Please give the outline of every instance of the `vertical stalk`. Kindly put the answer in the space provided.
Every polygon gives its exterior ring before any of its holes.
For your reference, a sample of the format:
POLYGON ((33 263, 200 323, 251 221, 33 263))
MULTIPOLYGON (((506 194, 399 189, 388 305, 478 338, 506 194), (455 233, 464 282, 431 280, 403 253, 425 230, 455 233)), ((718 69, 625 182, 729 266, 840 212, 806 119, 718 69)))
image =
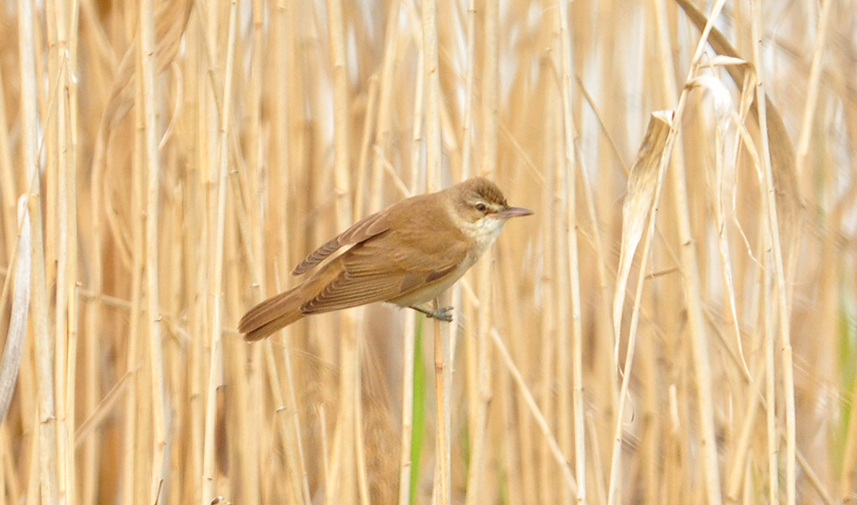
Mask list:
POLYGON ((57 433, 53 368, 51 360, 52 354, 50 347, 48 301, 46 286, 44 237, 44 224, 42 216, 43 197, 41 187, 37 141, 39 124, 37 105, 37 82, 36 73, 33 6, 28 0, 18 0, 19 57, 21 80, 20 114, 21 118, 21 157, 29 185, 29 211, 31 223, 31 263, 32 267, 31 290, 31 316, 33 320, 34 352, 38 406, 36 436, 31 440, 38 449, 39 488, 42 503, 52 505, 57 503, 57 433))
POLYGON ((222 356, 223 264, 226 209, 226 203, 229 161, 229 143, 231 122, 232 88, 236 30, 236 0, 230 2, 228 39, 225 51, 225 61, 223 103, 221 109, 219 139, 218 146, 219 150, 215 204, 213 254, 210 273, 212 280, 211 308, 209 312, 211 319, 209 376, 206 394, 206 407, 203 452, 203 460, 201 490, 201 505, 209 505, 214 497, 214 483, 216 475, 215 456, 217 449, 215 442, 215 433, 218 380, 222 372, 222 356))
POLYGON ((154 0, 142 0, 140 4, 140 40, 141 74, 143 97, 144 132, 146 172, 145 257, 147 307, 150 353, 152 409, 152 420, 153 434, 150 500, 153 503, 160 501, 162 484, 165 477, 167 468, 164 464, 165 428, 165 400, 163 378, 163 360, 161 336, 161 321, 159 301, 159 288, 158 241, 160 198, 160 167, 158 157, 158 147, 156 117, 155 73, 156 45, 154 29, 154 0))
POLYGON ((74 445, 77 387, 77 367, 78 331, 80 323, 79 292, 77 288, 78 276, 78 206, 77 183, 77 155, 79 148, 78 135, 78 122, 74 119, 79 117, 77 87, 77 63, 79 27, 79 12, 80 8, 78 0, 71 0, 65 21, 69 24, 65 30, 68 35, 68 56, 65 60, 65 78, 63 84, 66 90, 68 106, 68 137, 64 146, 70 154, 67 159, 65 183, 65 196, 67 213, 65 217, 68 244, 67 253, 67 280, 63 288, 68 292, 67 322, 68 334, 68 359, 65 396, 68 409, 67 414, 69 421, 66 431, 66 445, 69 449, 67 455, 67 500, 77 502, 78 498, 77 472, 74 445))
MULTIPOLYGON (((779 233, 778 218, 768 133, 768 125, 766 111, 767 98, 764 86, 764 74, 760 56, 762 39, 761 24, 761 7, 758 0, 752 2, 753 17, 752 21, 753 47, 753 57, 759 77, 756 87, 756 102, 759 114, 759 125, 761 133, 762 195, 766 219, 769 254, 769 264, 773 263, 773 269, 769 268, 765 271, 772 288, 768 292, 772 303, 776 303, 776 327, 771 320, 769 338, 773 339, 773 331, 775 327, 779 328, 781 360, 783 371, 783 392, 785 405, 786 483, 786 504, 792 505, 796 504, 796 427, 794 369, 790 331, 790 312, 788 307, 782 246, 779 233)), ((768 368, 768 376, 774 376, 774 368, 768 368)), ((776 412, 772 405, 769 408, 769 416, 776 412)), ((778 444, 778 440, 768 440, 772 444, 778 444)), ((771 454, 775 454, 775 448, 770 447, 771 454)), ((777 467, 770 467, 769 471, 774 471, 777 467)), ((773 342, 767 345, 772 350, 773 342)), ((769 401, 773 402, 773 397, 768 397, 769 401)))
POLYGON ((572 118, 571 91, 572 58, 571 43, 568 26, 568 4, 566 0, 558 0, 559 10, 561 57, 561 93, 563 108, 564 153, 565 155, 562 172, 568 183, 567 208, 565 214, 565 222, 568 238, 568 270, 571 287, 572 321, 572 333, 566 337, 571 339, 572 394, 573 413, 575 474, 577 483, 577 491, 576 502, 586 503, 586 466, 585 443, 584 406, 582 368, 583 362, 580 287, 577 232, 576 198, 577 194, 576 179, 577 172, 574 139, 574 126, 572 118))
MULTIPOLYGON (((473 434, 472 461, 469 471, 467 505, 479 504, 482 487, 483 474, 487 466, 488 436, 488 411, 492 393, 492 375, 489 339, 493 321, 491 298, 492 291, 491 270, 493 255, 489 248, 478 264, 478 282, 477 291, 479 302, 477 344, 477 375, 478 397, 473 399, 476 404, 476 430, 473 434)), ((489 0, 485 2, 484 57, 481 118, 483 131, 482 142, 482 160, 481 174, 489 178, 493 178, 497 169, 499 86, 499 6, 497 0, 489 0)))
POLYGON ((40 494, 42 503, 52 505, 57 503, 57 435, 54 392, 54 384, 49 337, 48 304, 45 282, 45 266, 44 246, 42 230, 43 224, 41 209, 40 195, 37 182, 34 186, 35 191, 29 195, 29 209, 32 227, 32 303, 33 331, 35 342, 34 349, 37 375, 38 401, 38 437, 33 439, 38 441, 40 494))
MULTIPOLYGON (((425 107, 426 174, 427 180, 426 188, 428 192, 438 191, 441 187, 441 148, 442 144, 440 108, 440 91, 438 47, 437 7, 436 0, 422 0, 421 4, 422 12, 422 25, 423 77, 426 96, 425 107)), ((445 388, 443 377, 445 370, 444 364, 448 359, 448 349, 444 352, 443 334, 440 327, 439 321, 435 320, 434 329, 434 352, 437 405, 437 437, 436 460, 439 471, 435 481, 435 493, 438 493, 437 484, 439 478, 440 496, 439 503, 445 505, 450 502, 450 448, 447 435, 448 425, 445 407, 449 398, 448 384, 445 388)))
MULTIPOLYGON (((360 374, 355 321, 351 312, 347 311, 342 314, 343 333, 340 352, 342 369, 340 379, 340 404, 333 446, 334 452, 325 497, 326 503, 351 504, 355 502, 354 492, 355 477, 352 464, 356 462, 354 457, 357 437, 362 437, 363 433, 355 433, 355 415, 359 415, 360 393, 360 374)), ((349 155, 350 151, 349 134, 349 102, 343 17, 341 0, 327 0, 329 34, 333 80, 333 99, 335 166, 334 170, 336 218, 338 229, 345 229, 352 221, 350 170, 349 155)))

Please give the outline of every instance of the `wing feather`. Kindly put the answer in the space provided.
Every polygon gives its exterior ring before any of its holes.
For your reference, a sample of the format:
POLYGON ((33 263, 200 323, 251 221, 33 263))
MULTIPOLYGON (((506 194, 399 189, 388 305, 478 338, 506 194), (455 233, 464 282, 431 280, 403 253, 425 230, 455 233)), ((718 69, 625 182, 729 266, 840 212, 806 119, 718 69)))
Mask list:
POLYGON ((369 278, 353 278, 343 272, 322 290, 319 294, 301 306, 301 313, 310 314, 333 311, 385 300, 391 298, 399 290, 394 278, 385 279, 369 278))
POLYGON ((310 254, 299 264, 292 270, 291 275, 296 276, 300 275, 311 269, 337 250, 344 246, 362 242, 385 232, 389 229, 389 224, 388 213, 382 211, 371 215, 359 221, 343 232, 327 242, 310 254))
POLYGON ((324 285, 316 295, 301 306, 301 313, 310 314, 343 309, 380 301, 387 301, 401 297, 434 283, 440 282, 451 273, 467 258, 467 243, 458 243, 433 253, 429 261, 412 249, 413 244, 409 244, 397 233, 391 232, 386 235, 359 243, 334 260, 337 265, 329 264, 331 268, 341 268, 339 274, 324 285))

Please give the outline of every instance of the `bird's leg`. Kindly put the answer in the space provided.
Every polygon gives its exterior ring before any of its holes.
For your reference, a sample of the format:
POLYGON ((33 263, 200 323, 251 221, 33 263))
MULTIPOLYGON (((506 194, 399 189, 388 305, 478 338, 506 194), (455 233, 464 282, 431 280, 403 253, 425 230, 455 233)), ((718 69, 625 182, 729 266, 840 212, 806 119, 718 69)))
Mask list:
POLYGON ((433 310, 426 309, 418 306, 408 306, 412 309, 422 313, 426 315, 427 317, 436 319, 447 322, 452 322, 452 314, 450 313, 454 307, 450 306, 444 307, 433 310))

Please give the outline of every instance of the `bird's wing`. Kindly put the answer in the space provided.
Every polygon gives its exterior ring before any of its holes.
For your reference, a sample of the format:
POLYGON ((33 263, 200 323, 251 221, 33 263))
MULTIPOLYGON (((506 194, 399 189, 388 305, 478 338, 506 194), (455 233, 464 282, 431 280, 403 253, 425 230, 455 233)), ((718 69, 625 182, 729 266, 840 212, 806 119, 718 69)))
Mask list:
POLYGON ((299 264, 292 270, 291 275, 296 276, 303 274, 321 262, 331 254, 342 247, 347 245, 359 243, 389 230, 389 223, 388 214, 382 211, 371 215, 359 221, 346 230, 324 244, 309 255, 299 264))
POLYGON ((360 243, 335 260, 341 264, 338 274, 323 285, 317 295, 302 305, 300 310, 305 314, 333 311, 375 302, 399 298, 428 285, 438 282, 451 273, 467 258, 467 245, 464 241, 447 245, 429 255, 415 253, 408 248, 412 246, 399 239, 399 234, 392 232, 390 234, 360 243))

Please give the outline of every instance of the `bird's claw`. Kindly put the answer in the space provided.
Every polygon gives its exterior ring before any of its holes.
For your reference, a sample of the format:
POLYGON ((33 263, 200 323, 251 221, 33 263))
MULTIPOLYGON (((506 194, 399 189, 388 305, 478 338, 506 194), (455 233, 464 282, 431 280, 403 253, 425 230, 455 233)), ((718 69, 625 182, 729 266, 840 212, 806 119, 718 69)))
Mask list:
POLYGON ((427 317, 437 319, 446 322, 452 322, 453 318, 451 312, 454 308, 451 306, 444 307, 433 310, 425 309, 421 307, 417 306, 411 306, 412 309, 422 313, 426 315, 427 317))
POLYGON ((448 323, 452 322, 453 318, 451 312, 453 308, 452 306, 447 306, 428 312, 427 315, 428 317, 437 319, 448 323))

